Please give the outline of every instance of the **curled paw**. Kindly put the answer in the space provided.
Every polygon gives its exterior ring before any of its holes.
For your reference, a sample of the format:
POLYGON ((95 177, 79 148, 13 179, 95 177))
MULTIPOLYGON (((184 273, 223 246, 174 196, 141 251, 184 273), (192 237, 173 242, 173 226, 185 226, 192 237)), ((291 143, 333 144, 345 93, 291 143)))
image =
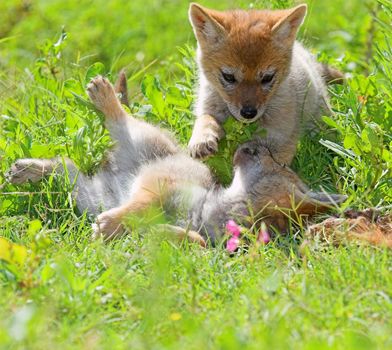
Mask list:
POLYGON ((214 154, 217 153, 218 149, 218 138, 214 135, 206 135, 203 140, 190 140, 188 147, 190 153, 193 158, 204 158, 214 154))
POLYGON ((102 213, 102 214, 98 215, 94 224, 92 224, 93 234, 94 239, 102 238, 105 240, 109 240, 117 237, 121 235, 124 231, 124 227, 122 223, 122 218, 118 214, 117 209, 112 209, 102 213))
POLYGON ((119 103, 117 98, 113 87, 109 81, 105 78, 99 75, 91 80, 91 81, 87 86, 87 92, 91 100, 98 109, 105 114, 110 114, 113 108, 117 107, 119 103))

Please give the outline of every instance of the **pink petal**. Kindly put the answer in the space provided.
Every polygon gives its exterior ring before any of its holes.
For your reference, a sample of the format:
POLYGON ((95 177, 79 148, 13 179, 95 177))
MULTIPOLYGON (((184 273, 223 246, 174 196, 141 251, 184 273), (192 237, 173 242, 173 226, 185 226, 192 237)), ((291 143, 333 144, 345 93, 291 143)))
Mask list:
POLYGON ((240 241, 238 237, 234 237, 234 236, 227 241, 226 248, 229 252, 233 252, 238 248, 239 244, 240 241))
POLYGON ((239 237, 240 235, 240 226, 233 220, 228 220, 228 222, 226 224, 226 229, 228 232, 229 233, 236 237, 239 237))
POLYGON ((266 226, 264 222, 261 225, 261 229, 259 233, 258 238, 257 240, 265 244, 269 243, 271 239, 268 231, 266 226))

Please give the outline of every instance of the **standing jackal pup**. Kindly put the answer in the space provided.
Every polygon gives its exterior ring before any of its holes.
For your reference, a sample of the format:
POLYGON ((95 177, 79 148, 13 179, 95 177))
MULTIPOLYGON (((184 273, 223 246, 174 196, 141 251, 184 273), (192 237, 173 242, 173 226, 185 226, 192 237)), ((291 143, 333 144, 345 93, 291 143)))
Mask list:
POLYGON ((97 76, 88 86, 88 94, 95 105, 105 116, 105 124, 117 144, 107 163, 92 177, 79 173, 72 160, 48 159, 22 159, 13 164, 8 174, 9 180, 16 185, 28 181, 37 181, 54 171, 63 175, 65 162, 70 181, 75 184, 73 192, 78 209, 97 216, 96 222, 93 226, 95 236, 102 236, 106 239, 121 235, 124 230, 123 221, 126 215, 139 213, 153 205, 161 205, 165 212, 175 214, 175 226, 165 227, 169 231, 205 245, 207 239, 214 243, 215 239, 223 234, 226 222, 232 218, 246 224, 252 224, 247 220, 251 212, 261 214, 268 223, 284 230, 286 217, 275 206, 288 209, 294 205, 297 214, 313 214, 317 209, 324 210, 340 197, 310 192, 297 176, 291 170, 276 163, 267 148, 256 141, 250 142, 240 147, 234 157, 235 173, 233 183, 226 189, 215 184, 208 168, 182 151, 174 140, 160 129, 128 115, 116 97, 114 89, 107 79, 97 76), (101 208, 107 210, 101 213, 101 208))
POLYGON ((240 122, 247 123, 258 121, 267 131, 265 143, 270 149, 278 162, 289 164, 293 158, 302 126, 312 119, 329 112, 326 82, 341 82, 342 77, 341 73, 317 62, 301 44, 295 41, 297 31, 306 14, 307 6, 302 5, 286 10, 235 10, 222 12, 208 9, 192 2, 190 6, 189 15, 198 43, 197 58, 199 69, 199 82, 195 112, 197 118, 189 144, 192 157, 204 157, 215 153, 218 148, 218 141, 225 135, 221 124, 231 115, 240 122))

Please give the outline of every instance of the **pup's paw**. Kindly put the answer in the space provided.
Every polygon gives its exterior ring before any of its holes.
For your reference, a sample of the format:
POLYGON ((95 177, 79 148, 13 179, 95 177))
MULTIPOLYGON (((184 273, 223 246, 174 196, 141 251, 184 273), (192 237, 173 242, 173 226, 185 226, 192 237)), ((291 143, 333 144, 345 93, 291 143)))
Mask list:
POLYGON ((110 210, 109 210, 102 213, 97 217, 96 222, 92 224, 93 234, 93 239, 103 238, 105 240, 110 240, 119 236, 124 232, 124 227, 122 224, 122 218, 119 214, 115 208, 110 210))
POLYGON ((115 93, 114 89, 110 82, 105 78, 101 76, 97 76, 91 80, 91 81, 87 86, 87 92, 92 102, 94 103, 95 107, 106 115, 110 116, 118 113, 118 108, 120 105, 115 93))
POLYGON ((21 184, 29 181, 34 182, 40 181, 45 174, 45 165, 44 161, 37 159, 19 159, 13 164, 6 174, 6 180, 13 184, 21 184))
POLYGON ((218 139, 215 135, 211 134, 206 134, 208 135, 204 135, 203 139, 199 138, 191 138, 188 147, 190 153, 193 158, 204 158, 214 154, 218 151, 218 139))

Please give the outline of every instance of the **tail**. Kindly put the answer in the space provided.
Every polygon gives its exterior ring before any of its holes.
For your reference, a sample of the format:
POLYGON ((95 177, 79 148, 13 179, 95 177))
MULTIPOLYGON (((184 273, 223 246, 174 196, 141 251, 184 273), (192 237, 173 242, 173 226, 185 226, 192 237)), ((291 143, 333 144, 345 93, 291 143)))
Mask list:
POLYGON ((127 81, 125 69, 122 69, 120 72, 117 80, 114 87, 116 93, 120 94, 120 102, 128 107, 129 107, 127 81))
POLYGON ((326 64, 321 64, 321 74, 327 84, 343 84, 345 80, 344 74, 338 70, 326 64))

